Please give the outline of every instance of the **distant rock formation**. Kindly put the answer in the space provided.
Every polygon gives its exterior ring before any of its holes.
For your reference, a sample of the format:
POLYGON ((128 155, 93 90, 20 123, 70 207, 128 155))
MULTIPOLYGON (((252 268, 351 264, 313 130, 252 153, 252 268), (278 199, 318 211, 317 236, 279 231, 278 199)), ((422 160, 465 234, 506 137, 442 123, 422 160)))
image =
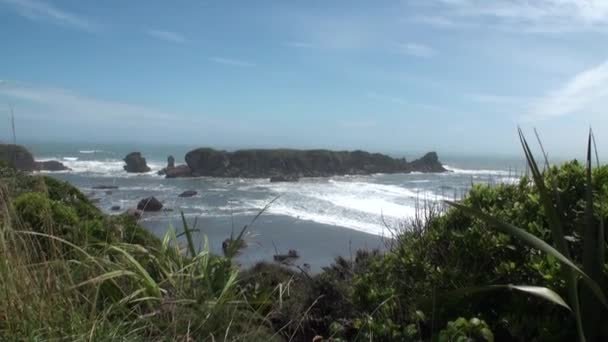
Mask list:
POLYGON ((37 169, 35 160, 32 154, 24 147, 20 145, 8 144, 0 144, 0 161, 1 161, 19 170, 24 171, 33 171, 37 169))
POLYGON ((438 156, 436 152, 430 152, 426 154, 421 158, 413 161, 410 164, 412 171, 416 172, 433 173, 438 173, 447 171, 439 161, 438 156))
POLYGON ((47 171, 66 171, 71 169, 67 167, 62 163, 54 160, 53 160, 48 161, 36 162, 36 170, 47 171))
POLYGON ((163 175, 167 178, 171 178, 190 177, 192 176, 190 168, 186 165, 181 165, 175 166, 175 159, 171 154, 167 159, 167 167, 162 169, 157 172, 158 175, 163 175))
POLYGON ((151 197, 145 198, 140 201, 137 206, 137 209, 143 211, 148 212, 146 211, 154 212, 159 211, 163 208, 163 204, 158 200, 154 197, 153 196, 151 197))
POLYGON ((132 152, 127 155, 124 159, 125 163, 124 170, 130 173, 142 173, 149 172, 151 169, 147 166, 146 159, 142 156, 140 152, 132 152))
POLYGON ((178 197, 184 198, 196 196, 198 192, 193 190, 187 190, 178 195, 178 197))
POLYGON ((233 152, 220 151, 208 148, 200 148, 186 153, 185 159, 192 176, 232 177, 255 178, 268 178, 272 177, 277 181, 302 177, 325 177, 337 175, 362 175, 378 173, 442 172, 447 171, 438 160, 436 153, 432 152, 419 159, 409 163, 404 159, 396 159, 383 154, 360 151, 299 150, 288 149, 258 150, 241 150, 233 152))
POLYGON ((175 160, 173 156, 171 155, 169 155, 167 161, 167 168, 171 168, 175 167, 175 160))
POLYGON ((191 177, 192 175, 191 169, 186 165, 178 165, 178 166, 171 168, 169 168, 165 169, 165 178, 170 178, 191 177))
POLYGON ((20 145, 8 144, 0 144, 0 161, 1 161, 21 171, 64 171, 70 169, 61 163, 61 162, 53 160, 47 161, 35 161, 33 155, 24 147, 20 145))

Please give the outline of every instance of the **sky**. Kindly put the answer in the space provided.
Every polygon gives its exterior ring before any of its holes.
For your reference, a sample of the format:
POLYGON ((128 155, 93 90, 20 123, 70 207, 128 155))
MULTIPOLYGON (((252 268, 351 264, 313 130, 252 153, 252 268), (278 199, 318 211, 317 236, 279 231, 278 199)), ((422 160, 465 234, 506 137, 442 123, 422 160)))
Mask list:
POLYGON ((158 144, 194 144, 202 146, 327 148, 381 151, 436 151, 467 154, 519 154, 517 126, 521 126, 532 139, 532 128, 537 128, 547 149, 555 155, 583 154, 589 127, 593 127, 600 150, 608 152, 608 13, 608 0, 537 0, 283 1, 183 0, 179 1, 69 0, 0 0, 0 124, 0 140, 10 140, 10 106, 14 112, 18 139, 29 141, 147 142, 158 144))

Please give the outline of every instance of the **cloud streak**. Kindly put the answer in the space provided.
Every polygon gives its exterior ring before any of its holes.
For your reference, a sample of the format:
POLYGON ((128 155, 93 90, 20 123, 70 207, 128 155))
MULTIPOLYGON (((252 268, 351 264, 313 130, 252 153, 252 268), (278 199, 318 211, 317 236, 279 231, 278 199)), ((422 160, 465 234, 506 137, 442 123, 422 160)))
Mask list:
POLYGON ((189 41, 181 34, 176 32, 164 30, 154 29, 148 29, 144 32, 150 36, 157 39, 172 43, 183 44, 189 41))
POLYGON ((0 97, 4 97, 12 100, 21 102, 32 114, 41 116, 38 110, 31 110, 32 106, 39 106, 44 109, 44 117, 48 117, 47 113, 59 118, 59 116, 67 118, 88 121, 97 121, 124 120, 136 122, 142 120, 163 120, 170 121, 179 120, 182 116, 178 114, 160 111, 142 106, 113 101, 105 101, 82 95, 61 88, 41 87, 31 86, 3 80, 0 84, 0 97))
POLYGON ((216 57, 210 57, 209 60, 216 63, 229 66, 238 67, 254 67, 255 65, 254 63, 247 61, 237 59, 221 57, 214 56, 216 57))
POLYGON ((596 66, 578 73, 562 86, 547 95, 533 104, 529 113, 524 119, 532 121, 544 120, 567 115, 589 113, 596 114, 608 107, 608 59, 602 63, 596 66))
POLYGON ((37 0, 0 0, 0 4, 2 3, 6 4, 17 12, 21 16, 33 21, 38 22, 44 21, 53 23, 59 25, 73 28, 85 31, 92 32, 98 29, 97 25, 96 25, 86 18, 59 8, 48 2, 37 0))
POLYGON ((482 26, 497 28, 504 30, 543 33, 595 30, 608 30, 608 1, 602 0, 546 0, 524 1, 500 0, 491 1, 483 0, 430 0, 424 4, 434 15, 415 18, 413 20, 439 28, 450 28, 465 24, 470 25, 472 21, 482 26))

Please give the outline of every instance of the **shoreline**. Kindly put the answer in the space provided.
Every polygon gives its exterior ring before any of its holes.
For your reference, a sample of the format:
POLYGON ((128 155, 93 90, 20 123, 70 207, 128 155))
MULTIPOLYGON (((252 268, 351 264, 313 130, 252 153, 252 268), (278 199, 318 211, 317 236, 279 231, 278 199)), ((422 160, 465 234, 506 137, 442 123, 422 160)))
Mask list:
MULTIPOLYGON (((306 264, 310 265, 311 272, 316 273, 320 272, 322 268, 330 265, 336 257, 340 256, 348 259, 354 256, 358 249, 376 249, 385 250, 388 238, 334 225, 328 225, 281 215, 263 214, 248 230, 245 236, 246 246, 236 258, 241 267, 248 267, 262 261, 273 262, 276 247, 279 254, 283 254, 292 249, 296 250, 300 256, 293 264, 302 267, 306 264)), ((230 236, 234 222, 234 235, 238 234, 244 225, 251 222, 252 216, 239 215, 232 217, 199 217, 197 227, 201 232, 194 234, 195 243, 201 244, 205 235, 208 239, 211 252, 222 255, 222 242, 230 236)), ((181 219, 173 217, 143 219, 140 224, 160 238, 173 226, 179 234, 183 229, 181 219)), ((194 216, 187 216, 187 221, 191 228, 194 221, 194 216)))

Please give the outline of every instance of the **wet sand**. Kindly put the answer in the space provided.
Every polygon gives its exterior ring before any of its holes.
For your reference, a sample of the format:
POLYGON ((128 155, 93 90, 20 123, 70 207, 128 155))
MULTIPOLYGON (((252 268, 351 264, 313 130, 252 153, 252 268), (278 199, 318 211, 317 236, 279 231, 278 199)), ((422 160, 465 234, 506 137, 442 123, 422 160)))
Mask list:
MULTIPOLYGON (((237 258, 237 262, 244 267, 250 266, 260 261, 272 261, 275 253, 275 246, 280 254, 286 254, 290 248, 299 252, 300 257, 294 261, 294 265, 310 264, 310 270, 314 273, 331 264, 336 256, 342 256, 346 258, 354 257, 356 250, 361 249, 385 249, 385 238, 357 231, 351 229, 295 219, 287 216, 267 215, 262 215, 247 231, 245 239, 247 246, 237 258)), ((202 244, 203 234, 207 236, 212 253, 222 254, 222 242, 229 237, 234 226, 234 236, 238 234, 244 225, 248 224, 252 221, 252 216, 236 216, 234 217, 199 217, 197 227, 201 232, 195 235, 195 243, 202 244)), ((155 234, 162 238, 172 224, 179 234, 183 230, 181 219, 162 217, 152 217, 143 221, 142 224, 155 234)), ((194 216, 188 216, 188 221, 191 227, 194 221, 194 216)))

